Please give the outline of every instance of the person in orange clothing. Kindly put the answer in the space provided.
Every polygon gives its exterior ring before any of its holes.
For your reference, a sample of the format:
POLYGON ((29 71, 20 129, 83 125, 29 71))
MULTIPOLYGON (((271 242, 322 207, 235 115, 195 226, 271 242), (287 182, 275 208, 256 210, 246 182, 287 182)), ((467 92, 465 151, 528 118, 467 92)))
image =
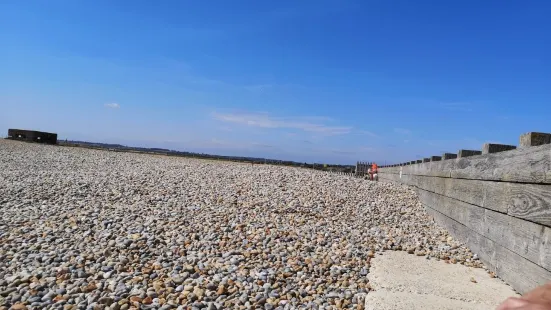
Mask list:
POLYGON ((369 173, 370 175, 370 179, 371 181, 375 180, 378 181, 378 167, 376 163, 372 163, 372 165, 371 169, 369 173))

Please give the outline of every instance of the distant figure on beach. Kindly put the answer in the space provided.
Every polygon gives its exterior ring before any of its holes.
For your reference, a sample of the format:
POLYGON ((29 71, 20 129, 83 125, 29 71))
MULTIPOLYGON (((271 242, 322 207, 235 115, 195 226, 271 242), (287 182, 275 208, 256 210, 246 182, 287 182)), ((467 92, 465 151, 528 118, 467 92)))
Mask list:
POLYGON ((370 180, 373 181, 378 181, 378 167, 376 163, 372 163, 372 167, 368 170, 368 174, 370 175, 370 180))

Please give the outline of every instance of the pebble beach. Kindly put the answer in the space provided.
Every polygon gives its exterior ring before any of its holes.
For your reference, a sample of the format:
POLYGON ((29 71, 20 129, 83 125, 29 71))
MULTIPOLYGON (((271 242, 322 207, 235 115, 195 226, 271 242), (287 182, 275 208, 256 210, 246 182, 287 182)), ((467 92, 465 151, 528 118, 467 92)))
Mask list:
POLYGON ((368 278, 371 259, 385 251, 404 251, 412 255, 475 267, 483 267, 477 257, 433 222, 413 191, 404 186, 300 168, 143 154, 104 151, 73 147, 52 146, 0 140, 0 309, 342 309, 363 309, 365 296, 372 290, 368 278))

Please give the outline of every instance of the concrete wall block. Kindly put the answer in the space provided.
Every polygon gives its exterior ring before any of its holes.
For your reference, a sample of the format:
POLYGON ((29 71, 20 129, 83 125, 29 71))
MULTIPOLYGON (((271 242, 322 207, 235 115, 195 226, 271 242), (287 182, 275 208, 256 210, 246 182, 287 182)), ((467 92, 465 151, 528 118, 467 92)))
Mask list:
POLYGON ((511 150, 516 149, 516 146, 512 145, 495 144, 491 143, 486 143, 483 145, 482 154, 488 154, 501 152, 511 150))
POLYGON ((30 130, 14 129, 8 129, 8 138, 10 139, 24 141, 29 142, 33 142, 51 144, 57 144, 57 134, 55 133, 43 132, 30 130))
POLYGON ((547 133, 531 132, 524 134, 520 136, 519 147, 521 148, 533 146, 537 146, 551 143, 551 134, 547 133))
POLYGON ((445 153, 442 155, 442 159, 445 160, 450 159, 454 159, 458 157, 458 155, 457 154, 449 153, 445 153))
POLYGON ((457 155, 458 158, 468 157, 477 155, 481 155, 482 153, 482 151, 472 150, 462 150, 464 149, 460 150, 459 151, 457 155))

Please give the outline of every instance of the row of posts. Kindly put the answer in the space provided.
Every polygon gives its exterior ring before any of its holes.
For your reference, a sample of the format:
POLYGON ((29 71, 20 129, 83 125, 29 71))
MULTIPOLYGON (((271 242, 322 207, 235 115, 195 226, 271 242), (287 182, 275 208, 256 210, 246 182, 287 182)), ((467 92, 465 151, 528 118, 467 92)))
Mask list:
POLYGON ((369 169, 372 165, 372 162, 364 162, 358 161, 356 164, 355 174, 359 176, 367 175, 369 169))
MULTIPOLYGON (((491 143, 485 143, 483 146, 481 151, 475 150, 469 150, 463 149, 459 150, 457 154, 453 153, 444 153, 440 156, 434 156, 398 164, 381 166, 381 168, 390 167, 396 167, 443 160, 461 158, 479 155, 489 154, 512 150, 517 149, 517 146, 491 143)), ((551 133, 529 132, 520 136, 519 147, 523 148, 542 145, 551 143, 551 133)), ((364 163, 358 161, 356 168, 358 174, 358 167, 364 168, 364 163)), ((369 168, 369 166, 365 166, 365 170, 369 168)))

